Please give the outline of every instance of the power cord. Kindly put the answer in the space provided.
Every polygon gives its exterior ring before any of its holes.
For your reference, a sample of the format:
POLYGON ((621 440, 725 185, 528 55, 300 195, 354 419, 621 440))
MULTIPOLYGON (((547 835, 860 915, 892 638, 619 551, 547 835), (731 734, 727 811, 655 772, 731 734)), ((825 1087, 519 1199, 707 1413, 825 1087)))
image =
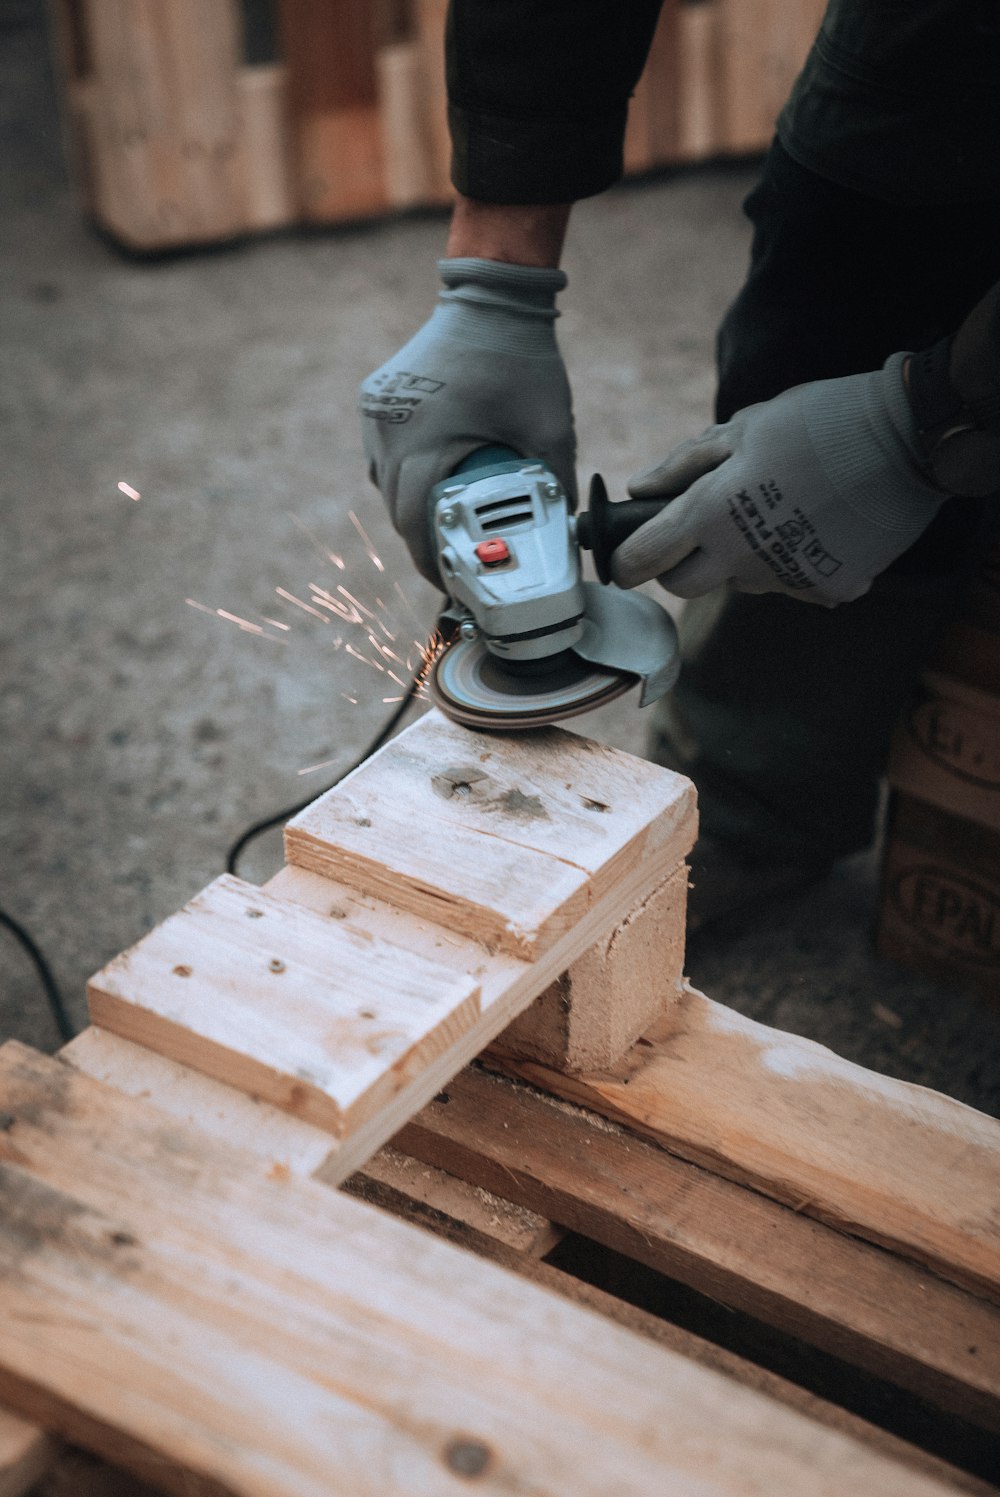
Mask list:
MULTIPOLYGON (((63 996, 50 966, 40 948, 26 929, 4 910, 0 908, 0 925, 10 931, 32 961, 43 989, 53 1021, 62 1041, 67 1044, 78 1032, 71 1021, 63 996)), ((399 724, 418 693, 423 672, 417 671, 398 705, 374 739, 368 744, 356 760, 339 773, 326 789, 330 789, 355 770, 385 743, 399 724)), ((300 802, 253 824, 243 832, 231 846, 226 857, 226 872, 236 875, 239 858, 251 841, 304 809, 317 797, 315 791, 300 802)))
POLYGON ((66 1043, 75 1037, 76 1031, 70 1019, 60 990, 51 968, 40 949, 26 929, 4 910, 0 909, 0 924, 8 929, 26 952, 34 965, 45 993, 51 1014, 61 1039, 66 1043))
POLYGON ((419 688, 422 673, 418 672, 411 681, 401 701, 378 734, 352 763, 340 772, 322 792, 315 792, 293 805, 255 823, 245 830, 229 849, 226 859, 226 872, 235 875, 239 858, 250 842, 271 829, 283 823, 312 803, 317 797, 332 788, 361 765, 386 742, 402 719, 416 695, 419 688))

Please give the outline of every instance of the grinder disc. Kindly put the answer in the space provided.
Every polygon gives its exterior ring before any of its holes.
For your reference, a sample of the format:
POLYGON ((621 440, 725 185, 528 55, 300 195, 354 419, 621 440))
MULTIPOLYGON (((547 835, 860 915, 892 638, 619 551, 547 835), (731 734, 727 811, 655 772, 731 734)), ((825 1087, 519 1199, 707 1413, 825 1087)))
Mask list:
POLYGON ((429 682, 430 696, 447 716, 465 726, 514 730, 542 726, 599 707, 628 691, 637 682, 636 675, 594 666, 568 650, 555 660, 550 670, 527 674, 508 668, 487 650, 481 639, 470 640, 458 639, 445 649, 435 664, 429 682))

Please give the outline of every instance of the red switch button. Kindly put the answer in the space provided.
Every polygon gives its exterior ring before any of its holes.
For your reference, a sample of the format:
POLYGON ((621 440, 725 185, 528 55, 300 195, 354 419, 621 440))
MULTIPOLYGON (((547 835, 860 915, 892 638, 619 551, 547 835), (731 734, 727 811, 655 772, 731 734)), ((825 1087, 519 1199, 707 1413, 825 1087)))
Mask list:
POLYGON ((475 554, 485 567, 493 567, 504 563, 510 560, 510 552, 506 541, 501 538, 493 538, 476 544, 475 554))

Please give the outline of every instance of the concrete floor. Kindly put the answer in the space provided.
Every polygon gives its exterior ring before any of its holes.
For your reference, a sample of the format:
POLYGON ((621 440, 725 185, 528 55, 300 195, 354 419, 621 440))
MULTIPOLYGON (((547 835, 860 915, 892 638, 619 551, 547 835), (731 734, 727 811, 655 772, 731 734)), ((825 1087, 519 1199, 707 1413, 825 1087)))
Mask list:
MULTIPOLYGON (((227 847, 248 822, 301 798, 361 752, 388 711, 373 672, 330 643, 333 631, 275 596, 340 577, 321 553, 343 554, 348 584, 367 599, 379 593, 408 632, 422 633, 432 622, 435 597, 413 572, 365 477, 353 397, 357 383, 429 314, 445 220, 422 216, 319 236, 283 237, 148 264, 126 260, 85 226, 65 182, 38 0, 9 0, 0 13, 0 231, 2 570, 0 721, 0 906, 28 926, 51 958, 77 1023, 83 1024, 86 977, 221 871, 227 847), (253 618, 268 613, 294 626, 274 642, 186 606, 186 598, 253 618), (377 573, 349 516, 361 517, 387 570, 377 573), (329 769, 303 778, 298 770, 327 759, 329 769), (134 503, 116 488, 122 479, 143 495, 134 503)), ((690 173, 581 204, 571 240, 561 337, 575 383, 582 474, 599 465, 616 495, 628 473, 710 419, 713 328, 740 279, 748 245, 738 206, 755 173, 743 166, 690 173)), ((810 1035, 868 1066, 939 1088, 988 1111, 1000 1108, 1000 1033, 995 1012, 874 958, 869 944, 876 884, 873 857, 845 863, 828 883, 699 948, 691 975, 710 995, 777 1026, 810 1035)), ((35 977, 17 945, 0 931, 0 1032, 51 1049, 57 1041, 35 977)), ((575 726, 641 754, 645 727, 637 708, 615 707, 575 726)), ((247 877, 264 877, 279 863, 279 838, 272 834, 243 864, 247 877)))

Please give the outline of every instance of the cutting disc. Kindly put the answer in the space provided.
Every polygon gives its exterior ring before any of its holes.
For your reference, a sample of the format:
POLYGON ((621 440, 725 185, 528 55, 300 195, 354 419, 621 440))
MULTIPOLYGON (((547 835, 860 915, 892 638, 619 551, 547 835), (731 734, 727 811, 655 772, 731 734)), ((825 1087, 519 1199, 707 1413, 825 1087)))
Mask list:
POLYGON ((490 654, 480 639, 459 639, 447 646, 433 668, 429 684, 432 699, 449 718, 466 726, 512 730, 542 726, 596 708, 622 695, 637 683, 636 675, 593 666, 570 651, 565 651, 547 672, 532 674, 511 671, 490 654))

